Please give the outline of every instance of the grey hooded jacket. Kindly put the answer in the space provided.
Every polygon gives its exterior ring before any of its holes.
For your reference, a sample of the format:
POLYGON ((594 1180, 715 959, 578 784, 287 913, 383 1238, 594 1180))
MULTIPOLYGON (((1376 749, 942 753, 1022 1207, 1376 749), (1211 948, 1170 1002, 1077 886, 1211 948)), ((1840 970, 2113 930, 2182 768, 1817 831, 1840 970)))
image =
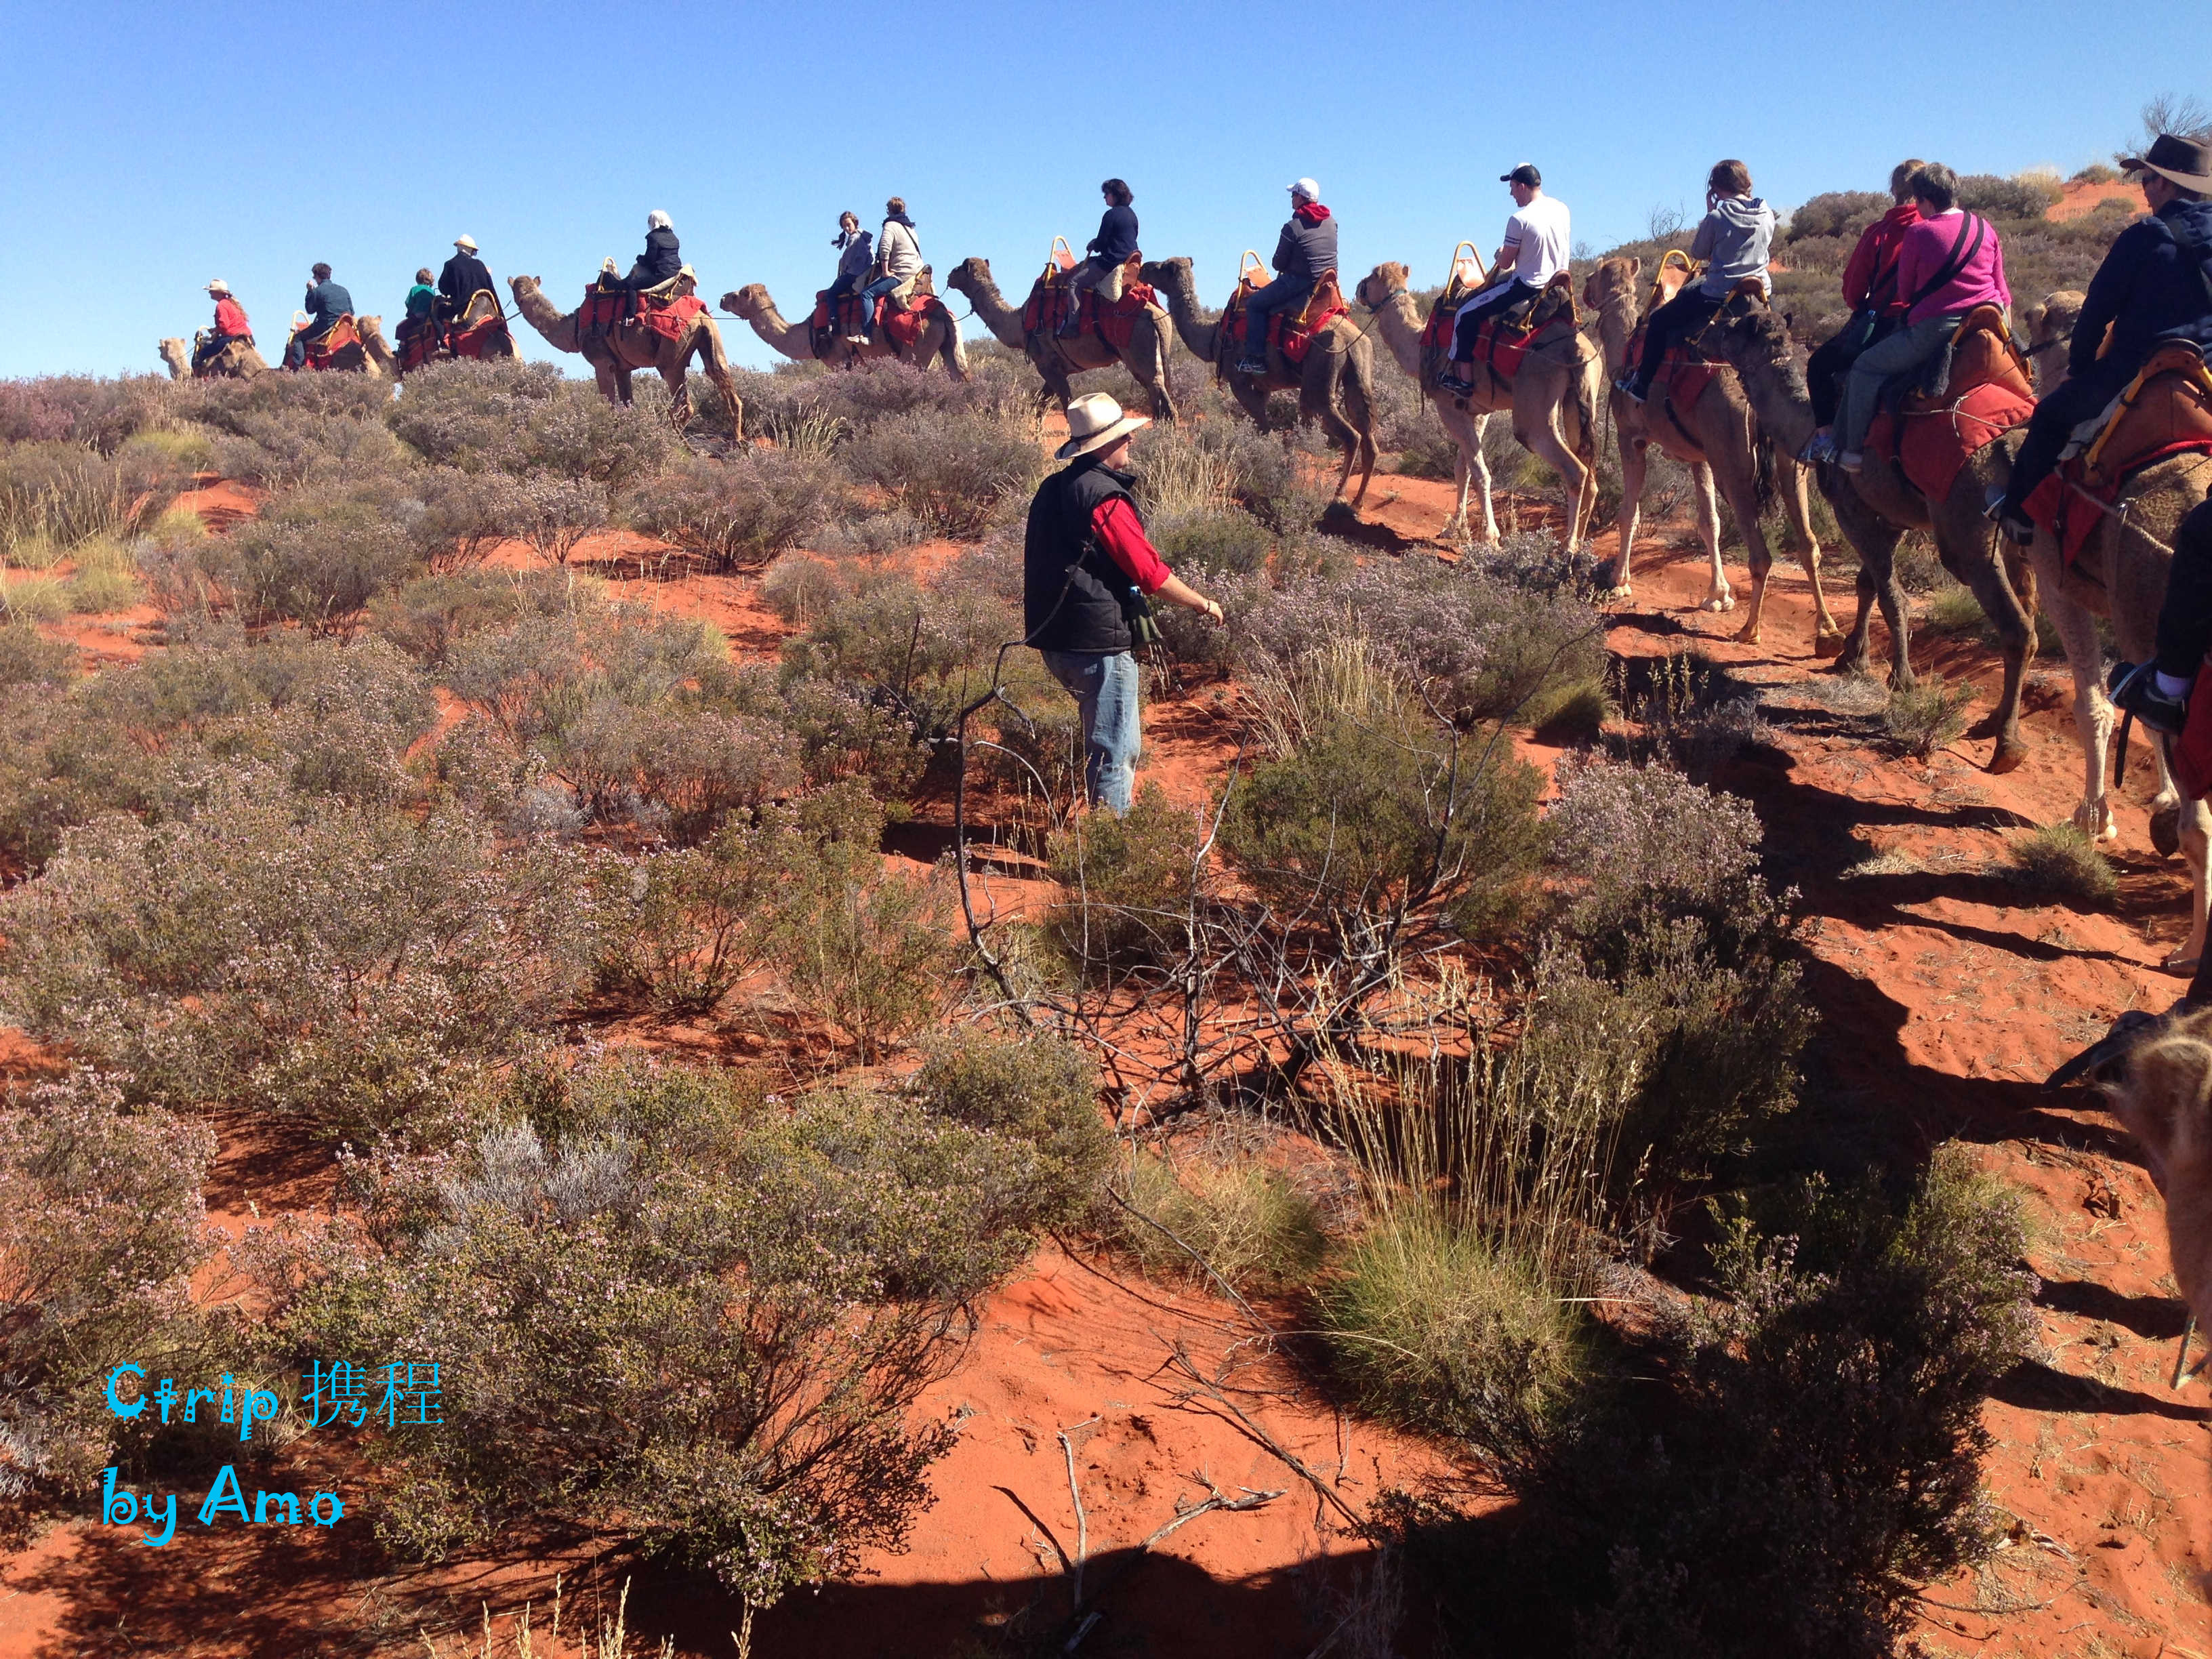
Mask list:
POLYGON ((1766 270, 1771 238, 1777 224, 1777 214, 1761 198, 1726 197, 1719 198, 1698 226, 1689 252, 1691 258, 1709 261, 1700 290, 1709 297, 1722 298, 1743 277, 1757 276, 1771 294, 1766 270))

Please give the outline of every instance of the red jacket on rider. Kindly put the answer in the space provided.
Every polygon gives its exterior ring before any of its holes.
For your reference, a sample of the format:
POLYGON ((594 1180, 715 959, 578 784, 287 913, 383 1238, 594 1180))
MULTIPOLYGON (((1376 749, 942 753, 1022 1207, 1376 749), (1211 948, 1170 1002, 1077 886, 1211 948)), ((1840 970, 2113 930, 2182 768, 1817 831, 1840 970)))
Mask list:
POLYGON ((217 300, 216 309, 216 333, 224 338, 251 336, 251 329, 246 315, 242 307, 234 299, 226 296, 217 300))
POLYGON ((1917 201, 1908 201, 1892 209, 1862 234, 1847 264, 1843 280, 1843 297, 1853 311, 1876 307, 1885 315, 1901 314, 1903 305, 1896 280, 1897 266, 1905 233, 1921 220, 1917 201))

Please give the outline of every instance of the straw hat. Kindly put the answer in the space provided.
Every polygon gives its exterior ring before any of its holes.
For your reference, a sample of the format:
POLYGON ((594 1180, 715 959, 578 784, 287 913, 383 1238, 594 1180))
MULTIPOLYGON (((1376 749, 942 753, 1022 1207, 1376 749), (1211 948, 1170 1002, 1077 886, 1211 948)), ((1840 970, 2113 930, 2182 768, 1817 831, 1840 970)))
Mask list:
POLYGON ((1116 400, 1106 393, 1091 393, 1075 398, 1066 410, 1070 439, 1056 451, 1057 458, 1066 461, 1103 448, 1123 436, 1151 424, 1151 417, 1125 414, 1116 400))
POLYGON ((211 281, 206 285, 206 293, 228 297, 231 292, 226 282, 218 278, 211 281))
POLYGON ((465 234, 455 240, 453 246, 463 252, 473 254, 478 251, 478 245, 471 236, 465 234))
POLYGON ((2143 156, 2122 158, 2119 164, 2123 172, 2152 172, 2189 191, 2212 193, 2212 143, 2167 135, 2159 136, 2143 156))

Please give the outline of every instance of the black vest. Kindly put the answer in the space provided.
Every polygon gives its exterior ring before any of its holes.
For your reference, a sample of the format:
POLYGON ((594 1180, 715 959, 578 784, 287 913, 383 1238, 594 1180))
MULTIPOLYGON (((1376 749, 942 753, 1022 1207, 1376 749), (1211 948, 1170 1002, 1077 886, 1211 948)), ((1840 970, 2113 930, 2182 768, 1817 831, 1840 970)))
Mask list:
POLYGON ((1133 642, 1121 596, 1134 592, 1134 585, 1099 543, 1091 520, 1097 507, 1111 498, 1130 499, 1131 475, 1109 470, 1091 458, 1082 458, 1042 481, 1032 501, 1026 526, 1024 598, 1025 642, 1042 650, 1111 653, 1132 649, 1133 642))

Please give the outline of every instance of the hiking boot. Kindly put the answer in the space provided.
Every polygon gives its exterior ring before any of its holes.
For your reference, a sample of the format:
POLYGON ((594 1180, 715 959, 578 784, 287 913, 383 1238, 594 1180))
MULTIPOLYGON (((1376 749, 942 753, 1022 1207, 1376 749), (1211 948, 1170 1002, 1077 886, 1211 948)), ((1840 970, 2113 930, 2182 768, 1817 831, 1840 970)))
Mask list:
POLYGON ((1863 467, 1863 458, 1862 453, 1856 451, 1842 451, 1835 457, 1835 464, 1841 471, 1848 474, 1856 475, 1862 473, 1863 467))
POLYGON ((2160 688, 2153 664, 2131 665, 2124 661, 2116 663, 2108 678, 2107 691, 2115 705, 2130 713, 2148 727, 2171 737, 2179 737, 2185 726, 2188 708, 2186 697, 2172 696, 2160 688))
POLYGON ((2008 492, 2005 487, 1993 485, 1986 491, 1984 516, 1993 521, 2005 538, 2018 545, 2027 546, 2033 542, 2035 526, 2018 509, 2007 507, 2008 492))
POLYGON ((1471 394, 1475 388, 1472 381, 1455 374, 1439 374, 1437 383, 1438 388, 1452 394, 1463 397, 1471 394))
POLYGON ((1802 464, 1810 465, 1836 462, 1838 453, 1832 432, 1824 428, 1814 433, 1796 458, 1802 464))
POLYGON ((1248 357, 1240 358, 1235 365, 1234 373, 1255 375, 1266 375, 1269 371, 1268 365, 1264 362, 1248 357))
POLYGON ((1614 389, 1637 404, 1641 405, 1646 402, 1647 393, 1645 390, 1639 388, 1636 383, 1636 377, 1632 374, 1620 378, 1613 382, 1614 389))

